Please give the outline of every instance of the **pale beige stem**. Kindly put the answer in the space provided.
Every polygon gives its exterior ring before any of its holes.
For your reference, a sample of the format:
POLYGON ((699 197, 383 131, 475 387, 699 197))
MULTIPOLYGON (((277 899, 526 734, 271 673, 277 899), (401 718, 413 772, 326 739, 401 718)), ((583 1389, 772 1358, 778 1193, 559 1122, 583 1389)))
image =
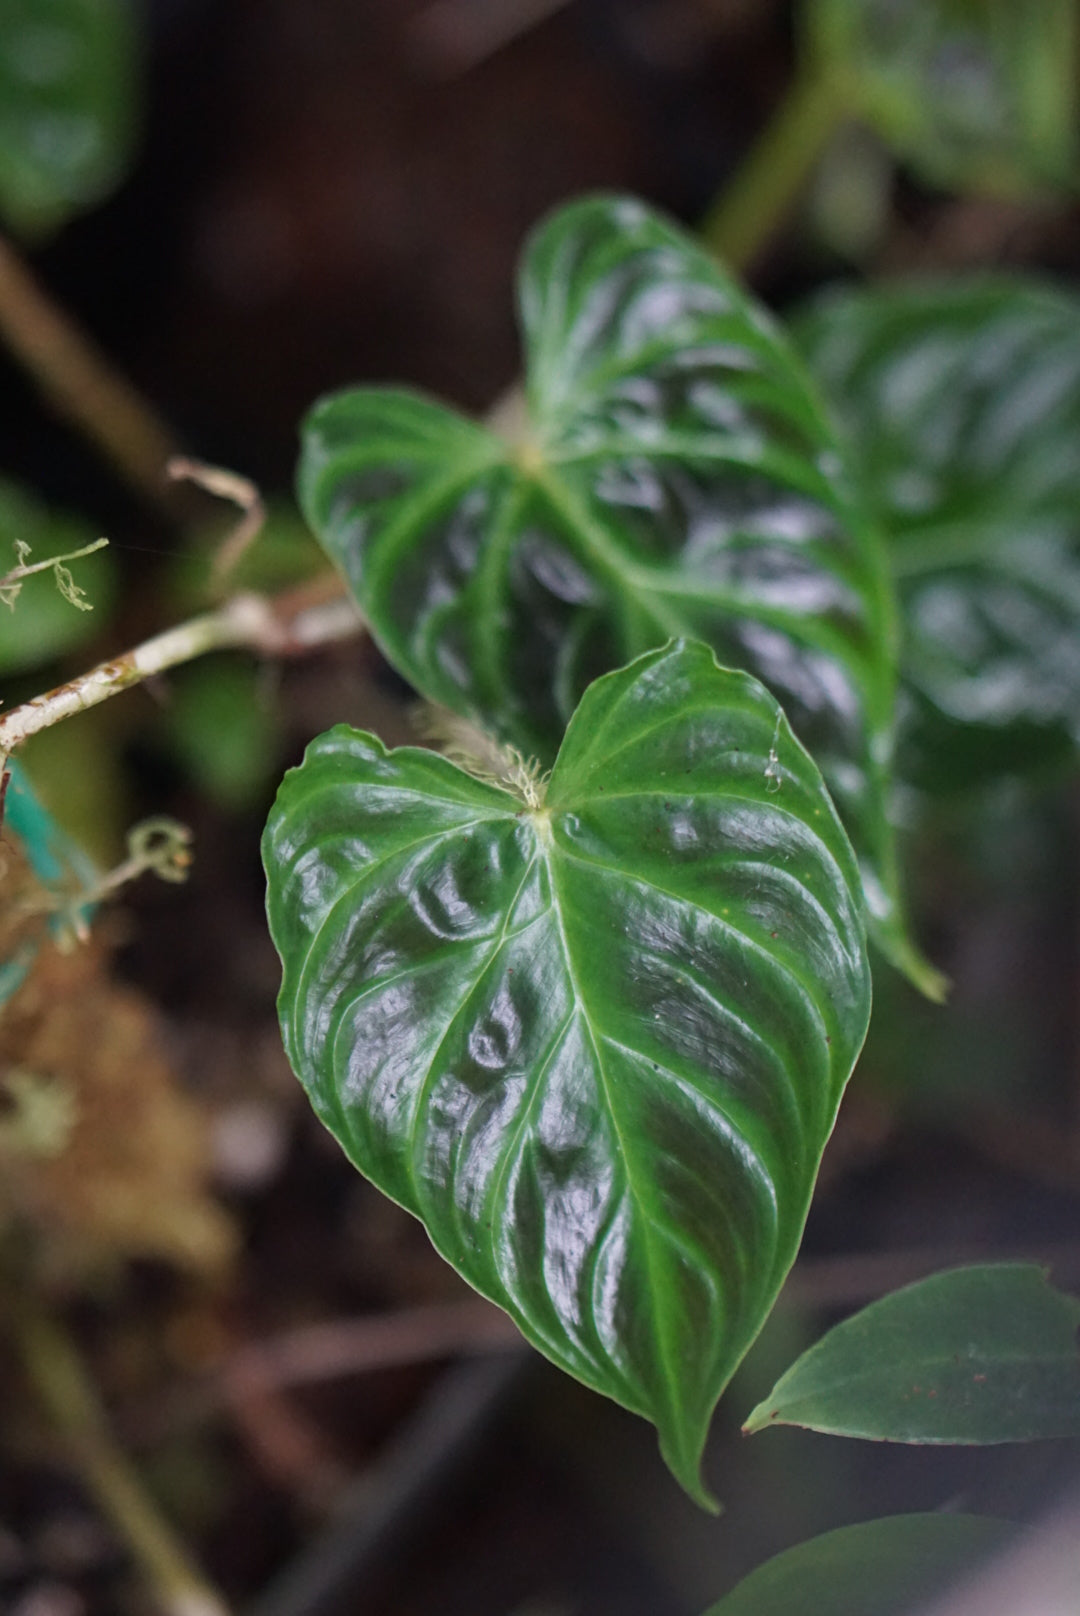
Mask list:
POLYGON ((220 608, 175 627, 0 716, 0 760, 8 756, 33 735, 54 724, 97 705, 148 678, 214 650, 242 647, 269 656, 296 656, 316 646, 356 634, 363 626, 359 613, 335 581, 333 597, 311 601, 296 591, 275 600, 252 593, 237 594, 220 608))
POLYGON ((173 457, 165 469, 170 480, 191 482, 216 497, 227 500, 238 507, 243 513, 241 520, 229 533, 215 556, 213 574, 215 583, 222 585, 255 540, 265 524, 266 512, 258 486, 249 479, 229 470, 185 457, 173 457))
POLYGON ((34 379, 49 401, 109 458, 132 486, 158 504, 171 509, 165 467, 178 450, 169 430, 131 384, 115 372, 106 356, 49 297, 10 243, 0 235, 0 338, 34 379))

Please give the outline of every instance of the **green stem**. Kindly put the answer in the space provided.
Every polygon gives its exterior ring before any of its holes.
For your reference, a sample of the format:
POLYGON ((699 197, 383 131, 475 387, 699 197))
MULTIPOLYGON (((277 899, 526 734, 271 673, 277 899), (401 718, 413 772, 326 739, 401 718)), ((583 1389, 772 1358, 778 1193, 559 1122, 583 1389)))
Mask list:
POLYGON ((701 223, 701 235, 712 252, 739 273, 750 268, 791 209, 836 131, 850 117, 851 105, 842 80, 821 71, 804 69, 794 82, 773 119, 733 179, 701 223))
POLYGON ((156 1596, 157 1605, 166 1616, 228 1616, 223 1598, 206 1582, 144 1488, 142 1482, 113 1438, 97 1391, 71 1339, 55 1321, 31 1308, 15 1309, 11 1322, 28 1378, 95 1501, 125 1541, 156 1596))

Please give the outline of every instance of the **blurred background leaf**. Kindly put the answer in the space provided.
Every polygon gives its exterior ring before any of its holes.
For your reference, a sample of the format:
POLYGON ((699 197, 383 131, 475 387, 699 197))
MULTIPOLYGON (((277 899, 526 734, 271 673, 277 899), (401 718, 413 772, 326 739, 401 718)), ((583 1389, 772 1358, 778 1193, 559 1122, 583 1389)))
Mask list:
POLYGON ((221 656, 177 670, 171 681, 171 698, 163 730, 187 776, 220 808, 236 812, 255 805, 268 795, 280 755, 280 727, 268 682, 275 676, 272 669, 259 667, 251 658, 236 656, 221 656))
POLYGON ((948 1584, 1012 1538, 1012 1531, 1002 1522, 962 1514, 912 1514, 862 1523, 833 1531, 788 1550, 756 1570, 705 1616, 820 1616, 896 1616, 948 1584))
POLYGON ((923 179, 942 187, 1010 195, 1069 185, 1076 161, 1076 87, 1078 20, 1074 0, 1044 0, 1032 7, 1009 0, 809 0, 802 9, 808 44, 817 69, 836 79, 855 109, 923 179))
POLYGON ((832 292, 796 323, 802 347, 851 439, 867 498, 883 523, 904 612, 903 672, 908 696, 900 764, 907 778, 932 791, 956 790, 993 778, 1072 762, 1080 728, 1080 301, 1033 281, 966 277, 943 283, 832 292))
POLYGON ((138 52, 135 10, 129 0, 0 0, 0 215, 18 232, 37 236, 55 229, 70 215, 100 202, 119 180, 128 162, 136 126, 138 52))

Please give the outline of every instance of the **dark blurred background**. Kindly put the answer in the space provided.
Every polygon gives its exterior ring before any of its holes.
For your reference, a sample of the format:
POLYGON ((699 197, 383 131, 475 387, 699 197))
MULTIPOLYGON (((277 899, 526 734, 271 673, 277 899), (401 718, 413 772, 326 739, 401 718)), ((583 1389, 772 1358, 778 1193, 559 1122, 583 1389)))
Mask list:
MULTIPOLYGON (((151 0, 146 6, 150 79, 138 168, 118 196, 69 228, 41 260, 50 282, 85 318, 193 445, 278 486, 289 483, 299 414, 319 391, 348 379, 405 380, 481 410, 512 380, 517 365, 511 275, 524 234, 553 204, 585 189, 618 188, 640 192, 689 221, 699 215, 784 86, 790 45, 783 5, 723 0, 577 0, 571 4, 342 0, 151 0)), ((37 433, 27 425, 10 447, 24 471, 37 433)))

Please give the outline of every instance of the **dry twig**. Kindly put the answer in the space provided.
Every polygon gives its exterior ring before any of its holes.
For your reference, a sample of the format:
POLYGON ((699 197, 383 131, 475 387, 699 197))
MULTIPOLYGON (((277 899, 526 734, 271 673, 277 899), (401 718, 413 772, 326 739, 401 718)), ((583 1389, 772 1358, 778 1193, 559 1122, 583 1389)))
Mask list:
POLYGON ((170 481, 192 483, 215 497, 227 500, 239 508, 243 515, 221 545, 213 562, 213 576, 215 583, 222 584, 232 572, 261 531, 266 519, 266 512, 259 489, 254 482, 234 472, 182 456, 174 456, 168 462, 166 472, 170 481))
POLYGON ((239 1349, 219 1371, 185 1390, 167 1409, 158 1408, 136 1423, 140 1440, 154 1440, 170 1429, 211 1418, 222 1409, 279 1390, 464 1355, 480 1355, 519 1347, 523 1341, 513 1321, 496 1306, 476 1298, 460 1302, 420 1306, 385 1314, 333 1320, 295 1329, 239 1349))
POLYGON ((166 463, 178 450, 170 431, 127 379, 117 374, 104 354, 52 300, 10 243, 0 236, 0 336, 12 354, 32 376, 48 400, 112 461, 132 487, 158 505, 171 510, 165 474, 166 463))
POLYGON ((0 763, 32 736, 60 721, 99 704, 161 672, 214 650, 243 647, 268 656, 283 657, 300 655, 318 645, 355 635, 364 627, 360 615, 335 578, 331 595, 320 581, 318 588, 321 598, 313 598, 313 591, 290 591, 274 599, 252 593, 237 594, 218 609, 177 626, 0 716, 0 763))

